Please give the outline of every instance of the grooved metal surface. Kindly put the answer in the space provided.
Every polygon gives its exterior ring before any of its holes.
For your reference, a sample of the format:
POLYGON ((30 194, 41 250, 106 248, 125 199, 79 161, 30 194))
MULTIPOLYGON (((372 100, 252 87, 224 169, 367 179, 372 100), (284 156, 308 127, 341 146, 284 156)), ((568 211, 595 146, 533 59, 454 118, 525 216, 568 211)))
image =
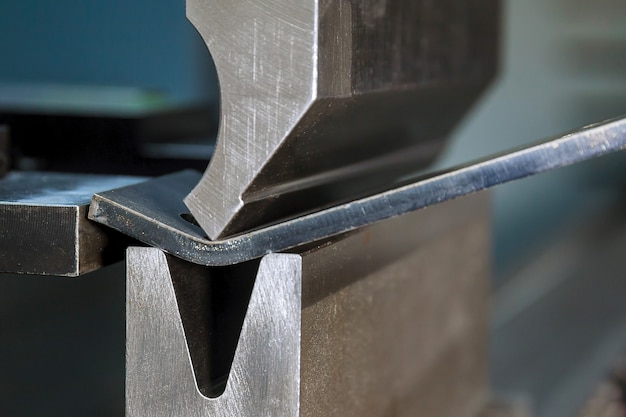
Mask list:
POLYGON ((237 347, 225 393, 214 399, 205 397, 198 391, 193 372, 183 326, 181 321, 166 255, 156 248, 129 248, 127 258, 127 338, 126 417, 182 416, 187 417, 266 416, 293 417, 298 415, 299 397, 299 357, 300 284, 301 264, 298 255, 270 255, 261 262, 241 333, 241 340, 246 340, 237 347))

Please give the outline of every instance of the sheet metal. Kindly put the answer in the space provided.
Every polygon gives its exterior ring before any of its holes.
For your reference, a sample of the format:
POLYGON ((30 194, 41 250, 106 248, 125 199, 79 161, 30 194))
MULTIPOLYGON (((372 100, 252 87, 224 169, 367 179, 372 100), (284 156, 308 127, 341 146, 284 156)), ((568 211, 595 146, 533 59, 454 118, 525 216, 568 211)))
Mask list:
POLYGON ((189 171, 171 175, 133 186, 94 195, 89 217, 150 245, 194 263, 206 265, 229 265, 257 258, 272 252, 279 252, 328 239, 388 218, 397 216, 511 181, 624 149, 626 145, 626 119, 618 119, 593 125, 525 148, 494 156, 440 173, 436 173, 416 179, 412 183, 374 195, 222 240, 210 241, 199 226, 195 224, 181 200, 198 181, 199 174, 189 171))
POLYGON ((77 175, 35 172, 11 172, 0 181, 0 272, 46 275, 78 276, 123 258, 124 248, 132 241, 87 219, 88 207, 93 193, 138 183, 145 179, 136 177, 77 175))

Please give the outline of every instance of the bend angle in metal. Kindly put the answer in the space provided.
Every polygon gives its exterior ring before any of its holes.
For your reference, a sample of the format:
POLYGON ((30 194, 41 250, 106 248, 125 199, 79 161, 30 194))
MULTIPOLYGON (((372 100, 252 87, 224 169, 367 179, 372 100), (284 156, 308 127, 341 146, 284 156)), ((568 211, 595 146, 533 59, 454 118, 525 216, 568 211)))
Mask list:
POLYGON ((626 147, 626 119, 617 119, 587 127, 535 145, 488 158, 463 166, 459 166, 442 173, 435 173, 403 186, 365 198, 221 240, 212 241, 207 238, 202 229, 180 217, 188 212, 182 201, 185 195, 198 182, 199 174, 189 171, 175 174, 136 185, 93 195, 89 218, 191 262, 206 265, 229 265, 260 257, 268 253, 285 251, 323 240, 355 230, 377 222, 518 179, 622 150, 626 147))

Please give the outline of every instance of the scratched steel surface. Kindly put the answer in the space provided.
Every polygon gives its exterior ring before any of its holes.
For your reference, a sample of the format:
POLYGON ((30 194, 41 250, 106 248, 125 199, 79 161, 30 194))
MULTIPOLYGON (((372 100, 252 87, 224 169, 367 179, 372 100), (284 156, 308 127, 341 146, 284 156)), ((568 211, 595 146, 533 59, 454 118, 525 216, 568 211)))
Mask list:
POLYGON ((203 178, 184 201, 210 238, 219 239, 285 217, 290 217, 366 193, 426 166, 440 151, 447 135, 493 78, 496 70, 498 37, 499 4, 497 0, 384 1, 276 0, 261 2, 246 0, 188 0, 187 15, 205 41, 216 65, 221 92, 221 121, 214 155, 203 178))

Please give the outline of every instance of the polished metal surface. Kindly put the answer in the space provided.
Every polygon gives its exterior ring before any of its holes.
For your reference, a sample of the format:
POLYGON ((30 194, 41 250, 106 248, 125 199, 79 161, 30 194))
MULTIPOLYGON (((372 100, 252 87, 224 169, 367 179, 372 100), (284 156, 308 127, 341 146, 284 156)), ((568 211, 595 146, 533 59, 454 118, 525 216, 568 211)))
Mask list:
POLYGON ((127 253, 127 354, 126 403, 127 417, 194 416, 278 416, 299 417, 358 416, 364 417, 401 416, 474 417, 489 399, 487 378, 488 200, 485 194, 445 203, 436 210, 422 211, 386 221, 322 246, 293 254, 269 254, 245 270, 197 266, 165 254, 156 248, 130 248, 127 253), (247 294, 239 314, 217 315, 226 281, 238 292, 247 294), (207 361, 232 363, 225 382, 220 371, 206 381, 215 364, 207 361), (237 333, 228 335, 215 323, 224 319, 237 333), (231 355, 218 351, 217 346, 234 340, 231 355), (211 390, 212 382, 222 385, 222 390, 211 390))
POLYGON ((215 153, 202 179, 185 199, 186 205, 210 239, 219 239, 289 217, 355 198, 427 165, 440 151, 447 135, 493 78, 496 71, 499 11, 499 0, 394 0, 376 1, 354 0, 274 0, 261 2, 246 0, 187 0, 187 15, 205 41, 216 65, 221 91, 221 119, 215 153))
POLYGON ((5 126, 0 126, 0 178, 4 176, 9 169, 10 161, 9 134, 9 129, 5 126))
POLYGON ((134 184, 144 179, 135 177, 78 175, 32 172, 11 172, 0 181, 0 272, 46 275, 77 276, 123 258, 124 248, 132 241, 86 219, 92 193, 134 184))
POLYGON ((419 178, 413 183, 348 203, 222 240, 212 241, 207 238, 202 229, 188 220, 192 219, 181 201, 184 195, 197 183, 199 175, 189 171, 171 175, 137 185, 94 195, 89 217, 139 240, 194 263, 209 265, 229 265, 257 258, 269 253, 283 251, 327 239, 385 219, 403 214, 489 188, 493 186, 617 151, 626 147, 626 119, 619 119, 590 126, 525 148, 494 156, 463 166, 419 178))

